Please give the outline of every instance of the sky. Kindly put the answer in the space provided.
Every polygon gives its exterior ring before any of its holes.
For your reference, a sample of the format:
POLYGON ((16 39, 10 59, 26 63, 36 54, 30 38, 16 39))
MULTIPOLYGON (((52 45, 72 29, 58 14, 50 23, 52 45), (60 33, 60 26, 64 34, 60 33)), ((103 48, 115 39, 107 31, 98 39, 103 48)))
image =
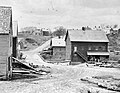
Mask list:
POLYGON ((90 26, 102 24, 120 24, 120 0, 0 0, 0 5, 11 6, 12 6, 13 14, 13 20, 17 20, 20 28, 28 26, 33 26, 45 28, 53 28, 59 26, 63 26, 67 28, 81 28, 81 26, 90 26))

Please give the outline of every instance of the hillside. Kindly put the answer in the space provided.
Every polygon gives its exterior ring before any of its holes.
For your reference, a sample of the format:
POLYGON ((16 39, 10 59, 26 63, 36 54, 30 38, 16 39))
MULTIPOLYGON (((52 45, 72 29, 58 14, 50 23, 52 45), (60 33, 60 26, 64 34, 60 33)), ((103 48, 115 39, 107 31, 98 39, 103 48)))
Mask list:
POLYGON ((120 51, 120 38, 118 33, 114 33, 116 34, 108 34, 107 36, 109 40, 109 48, 111 51, 116 50, 116 51, 120 51))
POLYGON ((32 35, 27 34, 23 33, 25 34, 20 34, 19 33, 18 38, 23 38, 21 42, 23 42, 24 45, 22 46, 26 47, 23 49, 27 50, 34 49, 39 46, 41 45, 51 38, 50 36, 46 36, 32 35))

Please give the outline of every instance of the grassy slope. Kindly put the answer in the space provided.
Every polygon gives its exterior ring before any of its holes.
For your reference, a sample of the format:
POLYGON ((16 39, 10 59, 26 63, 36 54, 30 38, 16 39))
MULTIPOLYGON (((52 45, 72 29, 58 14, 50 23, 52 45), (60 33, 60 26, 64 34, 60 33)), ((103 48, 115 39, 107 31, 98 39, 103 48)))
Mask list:
POLYGON ((109 40, 109 45, 110 49, 115 50, 113 49, 118 50, 120 51, 120 46, 119 41, 120 43, 120 38, 118 34, 117 33, 115 34, 108 34, 107 36, 109 40))
POLYGON ((20 34, 19 33, 18 38, 23 38, 24 39, 23 42, 28 42, 26 43, 28 50, 30 49, 33 49, 41 45, 45 42, 50 39, 50 36, 44 36, 34 35, 24 34, 20 34))
MULTIPOLYGON (((114 34, 108 34, 107 36, 109 40, 109 50, 112 51, 120 51, 120 36, 116 33, 114 34)), ((110 52, 110 60, 115 60, 116 61, 120 59, 120 55, 115 55, 114 53, 110 52)))

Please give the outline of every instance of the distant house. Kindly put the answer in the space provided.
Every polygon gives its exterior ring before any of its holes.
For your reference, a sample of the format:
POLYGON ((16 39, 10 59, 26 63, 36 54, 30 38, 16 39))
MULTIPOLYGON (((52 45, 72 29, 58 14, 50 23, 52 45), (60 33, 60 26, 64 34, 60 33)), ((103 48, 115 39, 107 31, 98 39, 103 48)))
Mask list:
POLYGON ((80 30, 70 30, 70 31, 68 30, 66 34, 65 40, 66 42, 66 60, 70 60, 70 64, 77 64, 85 62, 92 60, 96 60, 98 61, 109 57, 108 48, 108 42, 109 42, 107 37, 103 31, 89 30, 84 30, 86 31, 80 30))
POLYGON ((48 29, 43 28, 41 29, 43 36, 49 36, 50 34, 50 30, 48 29))
POLYGON ((65 46, 66 48, 64 39, 53 38, 50 43, 50 44, 52 51, 52 59, 57 60, 65 60, 66 51, 65 46))
POLYGON ((43 34, 41 29, 36 29, 33 33, 33 35, 42 36, 43 34))

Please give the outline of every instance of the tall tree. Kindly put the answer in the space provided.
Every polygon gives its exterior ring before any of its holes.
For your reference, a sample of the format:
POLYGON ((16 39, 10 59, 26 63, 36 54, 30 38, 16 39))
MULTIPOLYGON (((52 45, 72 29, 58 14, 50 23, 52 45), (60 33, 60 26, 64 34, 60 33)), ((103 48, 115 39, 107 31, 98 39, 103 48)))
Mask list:
POLYGON ((61 27, 58 27, 54 33, 54 34, 60 38, 60 37, 65 35, 66 34, 66 30, 63 26, 59 26, 61 27))

